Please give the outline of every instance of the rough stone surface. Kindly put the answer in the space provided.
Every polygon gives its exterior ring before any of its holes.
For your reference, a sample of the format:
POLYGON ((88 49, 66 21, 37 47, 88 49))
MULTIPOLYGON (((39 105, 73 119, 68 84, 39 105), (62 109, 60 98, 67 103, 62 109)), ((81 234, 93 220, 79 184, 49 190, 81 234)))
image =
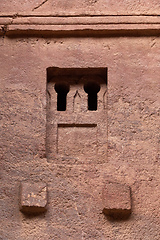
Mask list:
POLYGON ((80 38, 31 38, 19 37, 12 39, 5 37, 0 39, 1 56, 0 61, 0 77, 1 87, 0 91, 1 111, 0 122, 1 126, 0 167, 1 171, 0 198, 0 223, 3 227, 0 231, 2 239, 24 240, 39 239, 98 239, 148 240, 152 239, 159 240, 160 236, 159 230, 160 222, 159 206, 160 192, 159 186, 160 182, 159 145, 160 83, 159 79, 160 65, 160 39, 156 37, 144 37, 80 38), (47 79, 46 68, 55 66, 62 68, 69 68, 108 67, 108 100, 107 104, 108 154, 103 162, 98 163, 85 161, 77 163, 71 160, 64 164, 62 158, 60 162, 55 159, 47 161, 45 151, 46 127, 46 87, 47 79), (131 217, 126 221, 109 221, 102 212, 103 207, 102 200, 102 189, 107 180, 112 182, 125 183, 132 188, 133 207, 131 217), (44 216, 29 218, 19 211, 19 182, 29 180, 34 182, 43 181, 48 184, 48 210, 44 216))
MULTIPOLYGON (((160 112, 160 82, 159 78, 160 68, 160 40, 159 35, 150 35, 141 37, 138 33, 134 35, 122 36, 94 36, 90 37, 77 34, 76 37, 72 35, 55 37, 55 35, 44 37, 43 34, 33 37, 17 36, 10 38, 5 35, 0 37, 0 144, 0 227, 0 238, 4 240, 43 240, 60 239, 127 240, 160 240, 159 228, 160 222, 159 202, 160 196, 160 144, 159 140, 160 112), (106 144, 106 153, 97 162, 96 158, 86 158, 82 156, 75 161, 75 155, 71 159, 61 158, 52 152, 52 158, 48 158, 48 150, 46 150, 46 125, 51 123, 48 113, 47 73, 48 67, 69 68, 108 68, 108 74, 107 97, 105 118, 101 125, 99 120, 100 130, 103 124, 107 133, 105 140, 106 144), (102 212, 103 207, 102 190, 107 181, 129 185, 132 190, 132 213, 129 219, 121 221, 109 220, 102 212), (19 185, 20 181, 29 182, 46 182, 48 187, 48 211, 44 214, 37 216, 29 216, 19 211, 19 185)), ((31 11, 43 1, 10 1, 0 1, 0 11, 9 17, 9 12, 22 12, 27 15, 30 10, 32 16, 37 14, 45 16, 46 12, 61 14, 78 14, 90 12, 89 1, 73 1, 48 1, 33 11, 31 11)), ((99 5, 103 9, 99 13, 105 12, 126 14, 159 14, 159 1, 129 1, 103 1, 107 5, 99 5), (113 8, 109 7, 112 2, 113 8)), ((76 127, 71 133, 68 128, 64 128, 67 140, 71 136, 75 136, 73 132, 80 134, 76 127)), ((63 126, 64 122, 59 121, 60 139, 64 138, 63 126)), ((61 142, 58 149, 63 153, 66 151, 65 144, 61 142)), ((92 9, 93 15, 98 13, 98 1, 92 9)), ((89 134, 95 138, 95 127, 89 129, 89 134)), ((78 112, 74 116, 81 121, 82 113, 78 112)), ((52 121, 54 125, 57 113, 55 109, 52 121)), ((72 150, 73 138, 69 145, 69 154, 72 150)), ((56 146, 52 140, 48 148, 56 146)), ((11 15, 10 25, 16 17, 11 15)), ((76 105, 79 106, 80 99, 77 97, 76 105)), ((64 113, 62 120, 70 116, 64 113)), ((98 112, 96 117, 92 116, 95 125, 98 112)), ((86 138, 84 126, 82 135, 86 138)), ((117 17, 115 26, 118 25, 119 17, 117 17)), ((28 27, 33 22, 29 18, 28 27)), ((66 26, 62 24, 64 30, 66 26)))
POLYGON ((129 186, 124 185, 117 183, 112 183, 110 182, 105 185, 103 189, 103 202, 104 206, 103 211, 104 214, 116 217, 121 217, 121 218, 129 216, 131 212, 131 191, 129 186))
POLYGON ((47 203, 47 188, 46 184, 41 183, 30 183, 22 182, 20 188, 20 210, 25 213, 31 214, 32 213, 41 213, 46 211, 47 203))
POLYGON ((132 1, 126 0, 122 0, 118 1, 112 0, 74 0, 76 1, 68 0, 38 0, 34 1, 30 0, 26 1, 22 0, 16 1, 18 0, 9 0, 5 1, 0 1, 0 12, 11 13, 17 13, 28 12, 34 14, 38 13, 41 14, 47 13, 59 15, 82 15, 86 14, 99 15, 107 15, 109 14, 118 15, 125 14, 123 15, 132 14, 159 14, 160 9, 160 5, 159 0, 139 0, 141 1, 133 0, 132 1))

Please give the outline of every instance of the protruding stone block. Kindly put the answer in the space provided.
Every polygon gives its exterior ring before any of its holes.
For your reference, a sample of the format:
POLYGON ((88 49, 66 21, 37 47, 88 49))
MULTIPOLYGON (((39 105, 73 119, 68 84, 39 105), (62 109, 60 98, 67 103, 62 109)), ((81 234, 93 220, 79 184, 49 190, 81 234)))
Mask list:
POLYGON ((46 211, 47 201, 47 188, 46 184, 41 182, 37 183, 32 183, 22 182, 20 188, 20 210, 25 213, 30 214, 36 214, 41 213, 46 211))
POLYGON ((111 216, 117 218, 128 218, 131 213, 131 190, 129 186, 116 183, 108 182, 103 189, 103 213, 109 216, 111 216))

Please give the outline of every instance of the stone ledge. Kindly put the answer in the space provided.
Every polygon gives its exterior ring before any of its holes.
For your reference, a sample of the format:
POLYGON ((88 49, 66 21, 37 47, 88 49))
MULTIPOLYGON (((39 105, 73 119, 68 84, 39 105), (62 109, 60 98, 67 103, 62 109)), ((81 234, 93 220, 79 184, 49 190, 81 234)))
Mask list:
POLYGON ((92 24, 120 24, 131 24, 129 23, 138 24, 140 23, 145 24, 156 24, 160 23, 160 16, 154 15, 153 16, 147 15, 146 16, 132 15, 124 16, 126 15, 112 15, 102 16, 104 15, 96 16, 89 15, 83 16, 73 16, 71 15, 67 16, 37 15, 9 15, 1 14, 0 17, 0 23, 21 24, 40 24, 44 25, 49 24, 66 24, 64 25, 71 24, 83 24, 87 25, 92 24))
POLYGON ((17 35, 33 35, 54 36, 61 35, 59 36, 72 35, 84 36, 95 35, 111 35, 116 36, 114 35, 122 36, 129 35, 133 36, 150 35, 159 35, 160 33, 160 24, 156 25, 140 25, 136 26, 132 24, 128 25, 123 24, 123 25, 92 25, 61 25, 9 25, 6 30, 6 35, 11 37, 17 35))
POLYGON ((16 16, 10 17, 0 16, 0 24, 1 28, 0 35, 14 36, 17 35, 60 35, 62 36, 67 34, 70 35, 87 35, 85 34, 94 35, 132 35, 136 36, 143 35, 159 35, 160 31, 160 16, 93 16, 95 17, 88 16, 70 17, 72 16, 64 17, 54 17, 47 16, 43 17, 23 16, 16 16))

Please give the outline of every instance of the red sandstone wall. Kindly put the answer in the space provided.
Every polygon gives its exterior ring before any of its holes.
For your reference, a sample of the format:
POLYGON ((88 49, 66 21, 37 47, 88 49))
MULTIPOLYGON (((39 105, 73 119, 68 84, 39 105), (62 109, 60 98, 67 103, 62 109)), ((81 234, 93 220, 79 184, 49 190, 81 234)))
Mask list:
POLYGON ((61 14, 67 15, 70 14, 75 15, 80 14, 85 15, 83 14, 104 15, 115 15, 120 14, 124 15, 129 14, 159 14, 160 8, 160 4, 159 0, 122 0, 118 1, 112 0, 73 0, 75 1, 67 0, 54 0, 56 1, 50 0, 21 0, 17 1, 13 0, 9 0, 5 1, 0 1, 0 13, 13 13, 28 12, 36 14, 37 13, 45 14, 46 13, 62 15, 61 14))
MULTIPOLYGON (((160 189, 159 129, 160 125, 160 80, 159 76, 160 68, 160 40, 158 36, 128 36, 78 37, 73 36, 59 37, 18 36, 13 38, 3 35, 0 39, 0 81, 1 85, 0 92, 0 123, 1 127, 0 140, 0 182, 0 226, 0 239, 6 240, 59 239, 76 239, 141 240, 160 240, 160 211, 159 207, 160 189), (108 112, 106 116, 108 120, 108 134, 107 138, 108 150, 104 163, 69 163, 58 163, 54 161, 47 161, 45 144, 46 138, 46 69, 51 66, 62 68, 87 68, 108 67, 108 112), (107 181, 125 184, 131 186, 132 212, 130 218, 126 220, 110 220, 103 214, 102 189, 107 181), (44 182, 48 185, 48 204, 46 213, 36 216, 27 216, 19 210, 19 186, 21 181, 44 182)), ((137 7, 137 1, 124 1, 129 13, 137 11, 157 13, 159 5, 158 1, 141 2, 137 7)), ((20 6, 19 2, 7 1, 7 3, 1 2, 0 7, 1 12, 13 12, 31 10, 41 2, 25 1, 20 6)), ((115 12, 124 10, 122 4, 113 2, 115 12)), ((47 9, 54 4, 48 0, 38 11, 47 9)), ((106 11, 107 7, 100 7, 99 11, 103 13, 108 11, 112 14, 112 9, 106 11)), ((62 6, 55 2, 57 13, 62 6)), ((82 2, 81 11, 88 3, 82 2)), ((74 11, 78 11, 78 0, 77 7, 74 11)))
POLYGON ((2 239, 82 239, 139 239, 159 239, 159 180, 159 96, 159 65, 160 59, 158 38, 150 37, 146 38, 117 38, 85 39, 81 38, 43 39, 31 38, 1 39, 1 69, 0 73, 1 85, 1 219, 1 233, 2 239), (108 151, 108 158, 104 164, 94 164, 72 165, 48 163, 44 155, 45 151, 45 118, 46 98, 45 94, 46 88, 46 70, 47 66, 70 67, 87 67, 108 66, 108 125, 109 131, 108 140, 109 144, 108 151), (128 221, 116 222, 109 222, 102 213, 101 193, 102 187, 106 180, 129 184, 132 189, 133 211, 131 217, 128 221), (42 180, 48 184, 49 198, 49 207, 45 216, 29 218, 19 212, 18 201, 19 196, 18 191, 21 180, 30 180, 37 181, 42 180))

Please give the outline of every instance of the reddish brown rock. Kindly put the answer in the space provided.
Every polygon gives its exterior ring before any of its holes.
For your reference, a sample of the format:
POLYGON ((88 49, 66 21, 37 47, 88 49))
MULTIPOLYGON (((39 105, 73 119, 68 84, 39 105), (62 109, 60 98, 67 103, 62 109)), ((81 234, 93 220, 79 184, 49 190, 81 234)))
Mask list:
POLYGON ((34 1, 30 0, 25 1, 21 0, 7 0, 5 1, 0 1, 0 12, 9 13, 7 14, 14 13, 16 17, 16 13, 26 13, 39 14, 43 15, 47 13, 55 15, 80 15, 84 14, 101 15, 107 15, 111 14, 116 15, 138 14, 140 15, 148 13, 153 14, 159 14, 160 7, 159 0, 143 0, 139 1, 135 0, 130 1, 126 0, 120 1, 108 0, 110 1, 104 0, 77 0, 71 1, 65 0, 38 0, 34 1))
MULTIPOLYGON (((0 227, 0 238, 4 240, 57 239, 111 240, 115 239, 132 240, 160 240, 160 224, 159 205, 160 191, 159 187, 160 179, 159 145, 160 83, 159 75, 160 71, 160 31, 159 0, 123 1, 114 1, 100 0, 96 2, 87 0, 77 0, 73 1, 63 0, 48 1, 38 0, 8 0, 0 2, 0 36, 0 144, 0 227), (127 221, 118 222, 110 222, 102 212, 104 205, 102 201, 102 188, 107 181, 128 184, 132 190, 132 215, 127 221), (29 180, 34 183, 43 180, 49 188, 48 209, 46 213, 35 217, 30 217, 26 214, 19 213, 19 182, 29 180), (87 74, 81 71, 88 68, 92 69, 92 75, 97 75, 93 69, 108 68, 106 93, 104 97, 103 86, 100 81, 100 90, 97 94, 97 111, 91 111, 87 109, 87 86, 81 77, 87 74), (66 105, 66 111, 57 111, 57 87, 60 82, 60 75, 66 76, 65 69, 73 69, 72 77, 75 83, 70 84, 66 105), (75 69, 79 69, 79 76, 75 76, 75 69), (59 72, 55 77, 55 66, 59 72), (53 70, 50 78, 49 69, 53 70)), ((70 82, 69 77, 61 79, 65 84, 70 82)))
POLYGON ((131 191, 129 186, 120 184, 118 183, 111 183, 111 182, 106 184, 103 190, 103 206, 104 204, 103 212, 104 214, 116 217, 118 216, 121 217, 126 217, 130 215, 131 211, 131 191))
POLYGON ((25 213, 41 213, 46 211, 47 201, 47 187, 45 183, 30 183, 22 182, 20 188, 20 210, 25 213))

